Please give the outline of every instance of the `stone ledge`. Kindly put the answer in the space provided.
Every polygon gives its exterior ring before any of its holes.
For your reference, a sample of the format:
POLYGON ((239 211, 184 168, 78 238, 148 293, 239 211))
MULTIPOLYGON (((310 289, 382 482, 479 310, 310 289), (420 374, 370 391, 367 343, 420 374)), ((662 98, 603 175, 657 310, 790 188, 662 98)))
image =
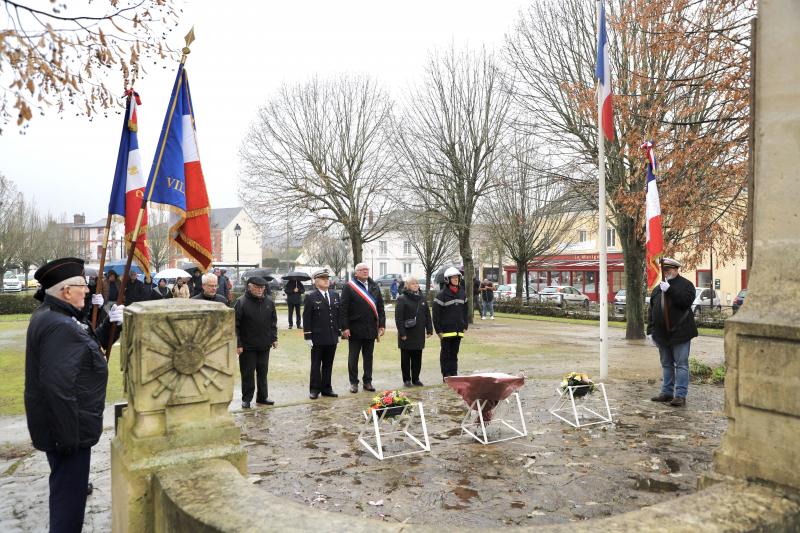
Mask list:
MULTIPOLYGON (((307 531, 314 530, 359 532, 438 531, 438 528, 409 524, 384 523, 378 521, 320 511, 275 496, 254 487, 227 461, 211 460, 201 464, 179 466, 159 471, 154 480, 155 514, 155 531, 191 531, 199 533, 224 532, 287 531, 307 531)), ((699 492, 625 514, 597 520, 514 529, 518 531, 533 531, 551 533, 646 531, 656 533, 692 532, 765 532, 786 533, 800 530, 800 493, 741 481, 723 481, 699 492)))

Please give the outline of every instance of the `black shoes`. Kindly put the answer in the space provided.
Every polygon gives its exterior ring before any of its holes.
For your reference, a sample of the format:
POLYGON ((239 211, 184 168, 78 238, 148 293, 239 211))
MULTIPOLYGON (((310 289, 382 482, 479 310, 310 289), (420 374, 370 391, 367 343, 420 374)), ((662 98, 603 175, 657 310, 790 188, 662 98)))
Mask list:
POLYGON ((263 405, 274 405, 275 403, 274 401, 270 399, 265 399, 267 400, 258 400, 257 399, 256 404, 263 405))
POLYGON ((250 402, 245 402, 244 400, 241 404, 242 409, 250 409, 251 407, 251 406, 250 402))
POLYGON ((323 391, 321 394, 322 396, 327 397, 338 397, 338 394, 337 394, 331 390, 332 391, 323 391))
POLYGON ((410 381, 404 381, 404 387, 409 388, 412 386, 412 382, 410 381))
POLYGON ((368 391, 372 391, 374 392, 376 390, 372 384, 370 383, 364 383, 363 386, 363 390, 368 391))
POLYGON ((309 394, 309 398, 313 400, 315 400, 318 398, 319 394, 319 392, 310 392, 309 394))
POLYGON ((357 393, 358 391, 358 385, 356 384, 351 384, 349 389, 351 393, 357 393))
POLYGON ((425 385, 420 381, 418 379, 417 381, 413 381, 412 384, 414 386, 421 387, 425 385))
POLYGON ((658 402, 670 402, 673 400, 673 396, 661 393, 657 396, 651 398, 651 401, 658 402))
POLYGON ((686 403, 686 398, 684 397, 676 397, 670 401, 669 404, 670 405, 674 407, 685 407, 686 403))
POLYGON ((289 324, 288 329, 291 329, 289 330, 293 329, 293 328, 292 324, 289 324))

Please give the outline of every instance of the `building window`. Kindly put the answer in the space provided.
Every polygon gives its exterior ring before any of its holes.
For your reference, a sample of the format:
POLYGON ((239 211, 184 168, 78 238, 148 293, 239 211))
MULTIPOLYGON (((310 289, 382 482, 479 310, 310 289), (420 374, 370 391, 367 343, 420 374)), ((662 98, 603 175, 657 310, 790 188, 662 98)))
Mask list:
POLYGON ((387 274, 387 263, 383 262, 379 263, 379 275, 383 276, 383 275, 387 274))
POLYGON ((578 233, 578 240, 581 244, 588 241, 588 231, 586 230, 579 230, 578 233))
POLYGON ((403 251, 404 255, 410 255, 413 253, 412 250, 412 246, 410 241, 404 241, 403 246, 403 251))
POLYGON ((411 274, 412 270, 412 263, 403 263, 403 274, 411 274))
POLYGON ((696 275, 696 287, 701 288, 711 288, 711 272, 708 270, 697 270, 696 275))
POLYGON ((616 247, 616 233, 615 229, 611 228, 610 228, 608 229, 607 230, 607 247, 616 247))
MULTIPOLYGON (((388 252, 388 246, 387 241, 379 241, 379 254, 383 256, 386 256, 388 252)), ((384 273, 386 272, 381 272, 384 273)))

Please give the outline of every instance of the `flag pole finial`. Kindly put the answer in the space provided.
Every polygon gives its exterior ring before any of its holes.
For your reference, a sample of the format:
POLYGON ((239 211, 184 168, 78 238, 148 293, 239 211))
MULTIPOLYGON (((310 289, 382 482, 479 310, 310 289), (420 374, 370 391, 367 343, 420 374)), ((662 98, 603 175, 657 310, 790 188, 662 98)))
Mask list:
POLYGON ((189 47, 195 39, 194 31, 194 27, 192 27, 185 37, 185 46, 182 50, 183 57, 182 58, 182 62, 185 62, 186 57, 191 51, 189 47))

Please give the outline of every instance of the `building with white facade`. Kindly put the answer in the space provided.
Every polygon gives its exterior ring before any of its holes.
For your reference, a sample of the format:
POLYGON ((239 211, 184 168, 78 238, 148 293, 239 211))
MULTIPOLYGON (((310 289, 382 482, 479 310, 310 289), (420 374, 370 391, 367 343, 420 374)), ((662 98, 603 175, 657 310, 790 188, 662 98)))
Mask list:
POLYGON ((230 266, 238 263, 242 265, 260 266, 262 262, 262 253, 263 231, 247 213, 242 207, 211 209, 210 218, 213 264, 230 266), (239 236, 235 235, 239 227, 239 236))

